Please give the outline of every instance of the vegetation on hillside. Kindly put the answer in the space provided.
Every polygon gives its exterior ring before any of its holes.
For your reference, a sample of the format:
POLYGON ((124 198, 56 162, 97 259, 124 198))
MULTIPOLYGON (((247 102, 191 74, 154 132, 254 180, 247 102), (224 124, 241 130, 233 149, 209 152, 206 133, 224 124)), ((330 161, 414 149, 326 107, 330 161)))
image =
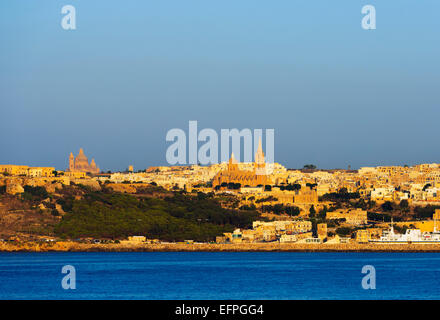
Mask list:
POLYGON ((359 199, 361 195, 357 192, 353 192, 353 193, 348 192, 346 188, 341 188, 338 192, 330 193, 325 194, 318 199, 321 201, 326 201, 341 202, 348 201, 352 199, 359 199))
POLYGON ((87 192, 80 201, 71 197, 60 201, 63 208, 67 213, 55 228, 55 232, 58 236, 68 238, 79 238, 86 237, 118 239, 133 235, 143 235, 149 238, 155 238, 168 241, 181 241, 187 239, 192 239, 198 241, 211 241, 224 232, 230 232, 235 228, 249 228, 254 220, 260 216, 254 211, 231 210, 223 208, 216 199, 210 197, 186 195, 177 193, 173 196, 162 199, 143 197, 137 197, 125 194, 100 192, 87 192))

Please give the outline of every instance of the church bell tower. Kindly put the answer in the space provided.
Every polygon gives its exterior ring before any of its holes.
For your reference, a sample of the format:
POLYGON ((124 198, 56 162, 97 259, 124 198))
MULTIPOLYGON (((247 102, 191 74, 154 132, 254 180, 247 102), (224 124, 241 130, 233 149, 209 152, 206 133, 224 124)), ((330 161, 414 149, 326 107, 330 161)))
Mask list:
POLYGON ((73 153, 70 153, 69 160, 69 171, 74 171, 74 157, 73 153))

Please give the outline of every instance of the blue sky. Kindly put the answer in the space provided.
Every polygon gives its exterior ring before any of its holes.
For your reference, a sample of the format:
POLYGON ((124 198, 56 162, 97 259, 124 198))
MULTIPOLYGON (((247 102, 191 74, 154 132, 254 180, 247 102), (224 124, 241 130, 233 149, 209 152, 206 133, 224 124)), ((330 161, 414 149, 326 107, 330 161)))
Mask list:
POLYGON ((199 129, 206 128, 275 128, 275 160, 291 168, 297 168, 311 162, 321 168, 340 168, 376 165, 398 165, 440 161, 439 134, 440 99, 440 2, 435 0, 407 1, 312 0, 306 1, 280 0, 271 2, 254 0, 119 1, 105 0, 21 1, 5 0, 0 2, 0 164, 54 165, 59 169, 66 169, 69 152, 77 153, 80 146, 104 170, 122 170, 132 163, 137 169, 166 164, 166 132, 174 127, 188 130, 188 120, 198 120, 199 129), (377 12, 377 29, 366 31, 361 28, 361 7, 367 4, 375 5, 377 12), (61 7, 67 4, 76 6, 77 30, 67 31, 61 28, 61 7))

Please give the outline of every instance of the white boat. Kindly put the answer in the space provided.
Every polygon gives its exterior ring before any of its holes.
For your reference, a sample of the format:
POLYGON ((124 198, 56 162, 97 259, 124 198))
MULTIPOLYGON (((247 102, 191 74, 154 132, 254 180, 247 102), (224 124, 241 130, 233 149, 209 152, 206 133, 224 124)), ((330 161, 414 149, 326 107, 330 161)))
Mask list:
POLYGON ((404 243, 408 244, 409 243, 424 243, 422 244, 439 243, 440 245, 440 233, 436 227, 437 223, 434 220, 434 228, 433 232, 422 232, 418 229, 407 229, 405 234, 399 234, 394 232, 393 222, 392 220, 391 225, 389 230, 384 231, 380 239, 372 239, 368 242, 375 243, 391 243, 395 244, 404 243))

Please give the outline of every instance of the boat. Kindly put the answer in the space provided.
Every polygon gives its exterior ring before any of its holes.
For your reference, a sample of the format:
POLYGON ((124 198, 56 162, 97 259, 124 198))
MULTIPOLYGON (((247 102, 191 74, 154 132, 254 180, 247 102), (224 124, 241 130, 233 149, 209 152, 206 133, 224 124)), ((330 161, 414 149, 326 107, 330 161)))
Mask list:
POLYGON ((384 230, 382 236, 378 239, 370 239, 369 242, 372 243, 377 243, 384 244, 382 243, 399 244, 403 243, 408 244, 414 243, 419 244, 429 244, 436 243, 440 244, 440 233, 437 229, 437 221, 434 221, 434 228, 433 232, 422 232, 418 229, 407 229, 404 234, 394 233, 393 220, 391 222, 391 226, 389 230, 384 230))

